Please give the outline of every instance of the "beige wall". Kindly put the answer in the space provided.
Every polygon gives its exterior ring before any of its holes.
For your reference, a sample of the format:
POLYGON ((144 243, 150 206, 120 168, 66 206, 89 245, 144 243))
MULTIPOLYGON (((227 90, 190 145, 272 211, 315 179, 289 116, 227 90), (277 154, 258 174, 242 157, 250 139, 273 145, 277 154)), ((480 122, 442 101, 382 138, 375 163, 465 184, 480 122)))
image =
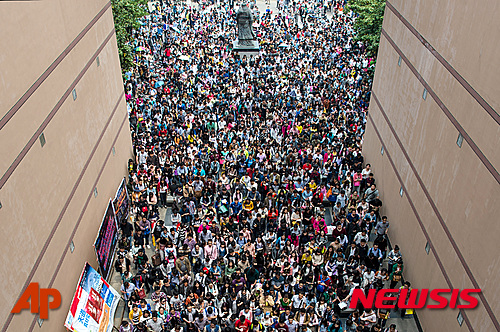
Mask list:
POLYGON ((0 175, 3 179, 20 155, 20 162, 0 190, 0 213, 2 246, 0 277, 4 285, 0 300, 4 305, 0 307, 0 320, 3 324, 11 318, 7 331, 30 331, 34 324, 35 330, 52 331, 65 331, 63 325, 85 261, 97 268, 93 244, 109 199, 114 195, 121 180, 127 174, 126 163, 132 153, 129 129, 111 8, 106 0, 79 1, 75 0, 44 0, 24 2, 0 2, 0 25, 2 50, 0 54, 0 116, 4 116, 48 68, 52 71, 10 119, 0 131, 1 148, 0 175), (41 287, 52 286, 61 292, 63 302, 59 310, 49 312, 49 320, 45 321, 40 329, 34 320, 35 316, 26 310, 10 318, 9 313, 19 296, 26 282, 39 282, 41 287), (46 126, 43 131, 47 143, 42 148, 36 133, 42 125, 46 126), (73 100, 70 87, 76 83, 77 100, 73 100), (75 246, 73 254, 67 249, 72 238, 75 246), (68 52, 59 64, 53 62, 64 52, 68 52), (83 30, 85 34, 74 44, 75 39, 83 30), (97 198, 93 192, 96 185, 98 192, 97 198), (99 57, 100 67, 97 63, 95 56, 99 57))
POLYGON ((458 2, 454 0, 392 0, 391 2, 398 10, 425 38, 475 89, 497 112, 500 108, 498 77, 498 73, 495 69, 497 60, 497 56, 500 52, 500 43, 494 42, 500 34, 500 26, 498 22, 500 18, 500 2, 493 0, 472 1, 468 0, 458 2))
MULTIPOLYGON (((417 288, 474 288, 472 279, 478 283, 494 318, 490 318, 482 300, 477 309, 465 311, 472 331, 494 331, 496 316, 500 316, 500 289, 496 277, 500 271, 497 237, 500 227, 495 207, 500 203, 500 185, 465 139, 460 149, 456 143, 459 133, 457 126, 465 131, 485 158, 496 170, 500 170, 500 157, 497 151, 500 141, 500 126, 429 50, 390 9, 386 8, 376 70, 370 107, 370 115, 363 148, 367 162, 372 164, 384 204, 383 213, 389 216, 391 243, 401 245, 405 262, 405 277, 417 288), (424 235, 425 230, 434 249, 428 256, 425 251, 427 240, 424 235), (429 91, 425 101, 422 97, 424 87, 422 79, 434 93, 435 99, 429 91), (455 126, 440 106, 441 103, 455 121, 455 126), (403 198, 398 194, 402 185, 406 189, 403 198), (384 156, 380 152, 382 144, 386 145, 384 156), (398 67, 400 54, 403 59, 398 67), (416 73, 409 69, 414 66, 416 73)), ((409 22, 493 108, 500 108, 499 69, 490 62, 498 53, 498 43, 489 42, 500 36, 497 24, 491 25, 492 20, 499 17, 499 6, 497 2, 485 1, 479 4, 468 1, 464 4, 453 1, 433 1, 429 0, 397 1, 391 3, 409 22)), ((418 313, 425 331, 448 331, 469 330, 465 321, 461 328, 457 322, 458 309, 442 311, 420 310, 418 313)))

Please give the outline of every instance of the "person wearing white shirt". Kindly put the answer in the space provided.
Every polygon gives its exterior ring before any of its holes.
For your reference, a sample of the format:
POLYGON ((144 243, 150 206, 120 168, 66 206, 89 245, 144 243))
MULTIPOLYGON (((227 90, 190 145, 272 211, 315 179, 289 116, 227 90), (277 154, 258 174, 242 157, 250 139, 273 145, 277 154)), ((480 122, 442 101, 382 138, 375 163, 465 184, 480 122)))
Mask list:
POLYGON ((293 296, 291 300, 292 300, 292 306, 294 310, 298 310, 302 308, 303 308, 305 302, 305 298, 303 293, 299 293, 294 295, 293 296))
POLYGON ((363 179, 367 179, 370 173, 372 173, 371 166, 370 164, 366 164, 366 167, 362 170, 361 174, 363 178, 363 179))
POLYGON ((246 317, 245 318, 251 322, 253 321, 253 314, 249 307, 244 308, 246 309, 241 310, 240 315, 239 314, 240 318, 242 315, 246 317))
POLYGON ((363 228, 363 230, 357 233, 354 238, 354 242, 358 245, 360 244, 362 239, 364 239, 367 243, 369 239, 367 232, 363 228))
POLYGON ((176 212, 171 214, 171 220, 173 225, 177 225, 181 221, 181 217, 179 213, 180 212, 176 212))
POLYGON ((375 277, 375 273, 372 269, 368 269, 363 273, 363 277, 362 286, 363 288, 368 286, 369 285, 374 281, 375 277))
POLYGON ((149 330, 156 332, 160 332, 162 331, 163 319, 158 317, 156 313, 157 312, 155 312, 152 317, 152 318, 147 321, 147 325, 149 330))
POLYGON ((363 313, 360 318, 361 321, 363 326, 370 328, 375 324, 377 320, 375 312, 370 308, 367 308, 363 313))

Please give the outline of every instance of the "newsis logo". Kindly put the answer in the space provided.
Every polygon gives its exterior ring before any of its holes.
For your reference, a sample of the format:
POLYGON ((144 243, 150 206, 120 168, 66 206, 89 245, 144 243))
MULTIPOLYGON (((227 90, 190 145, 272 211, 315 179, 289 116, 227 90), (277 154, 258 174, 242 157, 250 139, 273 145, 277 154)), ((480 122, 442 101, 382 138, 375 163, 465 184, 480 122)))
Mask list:
POLYGON ((31 313, 39 313, 39 317, 44 320, 48 319, 48 311, 56 309, 61 305, 61 296, 60 292, 56 289, 50 288, 44 288, 40 289, 38 283, 30 283, 25 291, 15 305, 11 312, 13 314, 21 313, 20 312, 25 309, 31 309, 31 313), (52 297, 51 301, 48 300, 52 297))
POLYGON ((452 309, 456 308, 461 309, 471 309, 477 307, 478 301, 472 294, 481 292, 481 289, 465 289, 461 291, 458 289, 435 289, 431 290, 427 289, 409 289, 404 288, 400 289, 382 289, 378 291, 374 289, 369 290, 367 296, 362 289, 354 289, 349 307, 353 309, 356 308, 359 302, 366 308, 389 309, 395 308, 396 304, 399 309, 419 309, 423 308, 434 309, 442 309, 448 307, 452 309), (443 295, 451 293, 451 297, 449 301, 443 295), (428 297, 436 303, 431 304, 427 304, 428 297), (460 299, 460 304, 457 305, 458 299, 460 299))

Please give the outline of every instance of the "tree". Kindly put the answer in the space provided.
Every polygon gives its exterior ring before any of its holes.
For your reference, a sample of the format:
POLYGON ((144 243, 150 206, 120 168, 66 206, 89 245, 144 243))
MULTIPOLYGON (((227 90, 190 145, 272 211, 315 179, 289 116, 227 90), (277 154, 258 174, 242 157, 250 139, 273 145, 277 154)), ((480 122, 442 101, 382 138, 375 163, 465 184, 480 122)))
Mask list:
POLYGON ((127 71, 133 66, 132 49, 131 41, 132 39, 132 30, 140 28, 140 22, 137 20, 147 14, 145 7, 147 4, 147 0, 112 0, 112 6, 117 42, 121 67, 123 72, 127 71))
POLYGON ((356 32, 356 40, 364 43, 367 48, 368 52, 371 56, 376 56, 378 49, 382 25, 385 7, 385 0, 348 0, 348 9, 353 11, 358 16, 354 25, 356 32))

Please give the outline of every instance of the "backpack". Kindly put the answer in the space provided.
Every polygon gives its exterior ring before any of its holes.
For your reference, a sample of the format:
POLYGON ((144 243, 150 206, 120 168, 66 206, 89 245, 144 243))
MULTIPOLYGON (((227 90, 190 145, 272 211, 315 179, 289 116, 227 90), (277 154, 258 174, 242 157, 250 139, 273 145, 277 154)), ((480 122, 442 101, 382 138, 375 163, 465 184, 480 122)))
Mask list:
MULTIPOLYGON (((264 331, 264 327, 259 321, 258 323, 259 331, 264 331)), ((254 329, 254 324, 252 323, 250 327, 250 331, 253 331, 254 329)))

